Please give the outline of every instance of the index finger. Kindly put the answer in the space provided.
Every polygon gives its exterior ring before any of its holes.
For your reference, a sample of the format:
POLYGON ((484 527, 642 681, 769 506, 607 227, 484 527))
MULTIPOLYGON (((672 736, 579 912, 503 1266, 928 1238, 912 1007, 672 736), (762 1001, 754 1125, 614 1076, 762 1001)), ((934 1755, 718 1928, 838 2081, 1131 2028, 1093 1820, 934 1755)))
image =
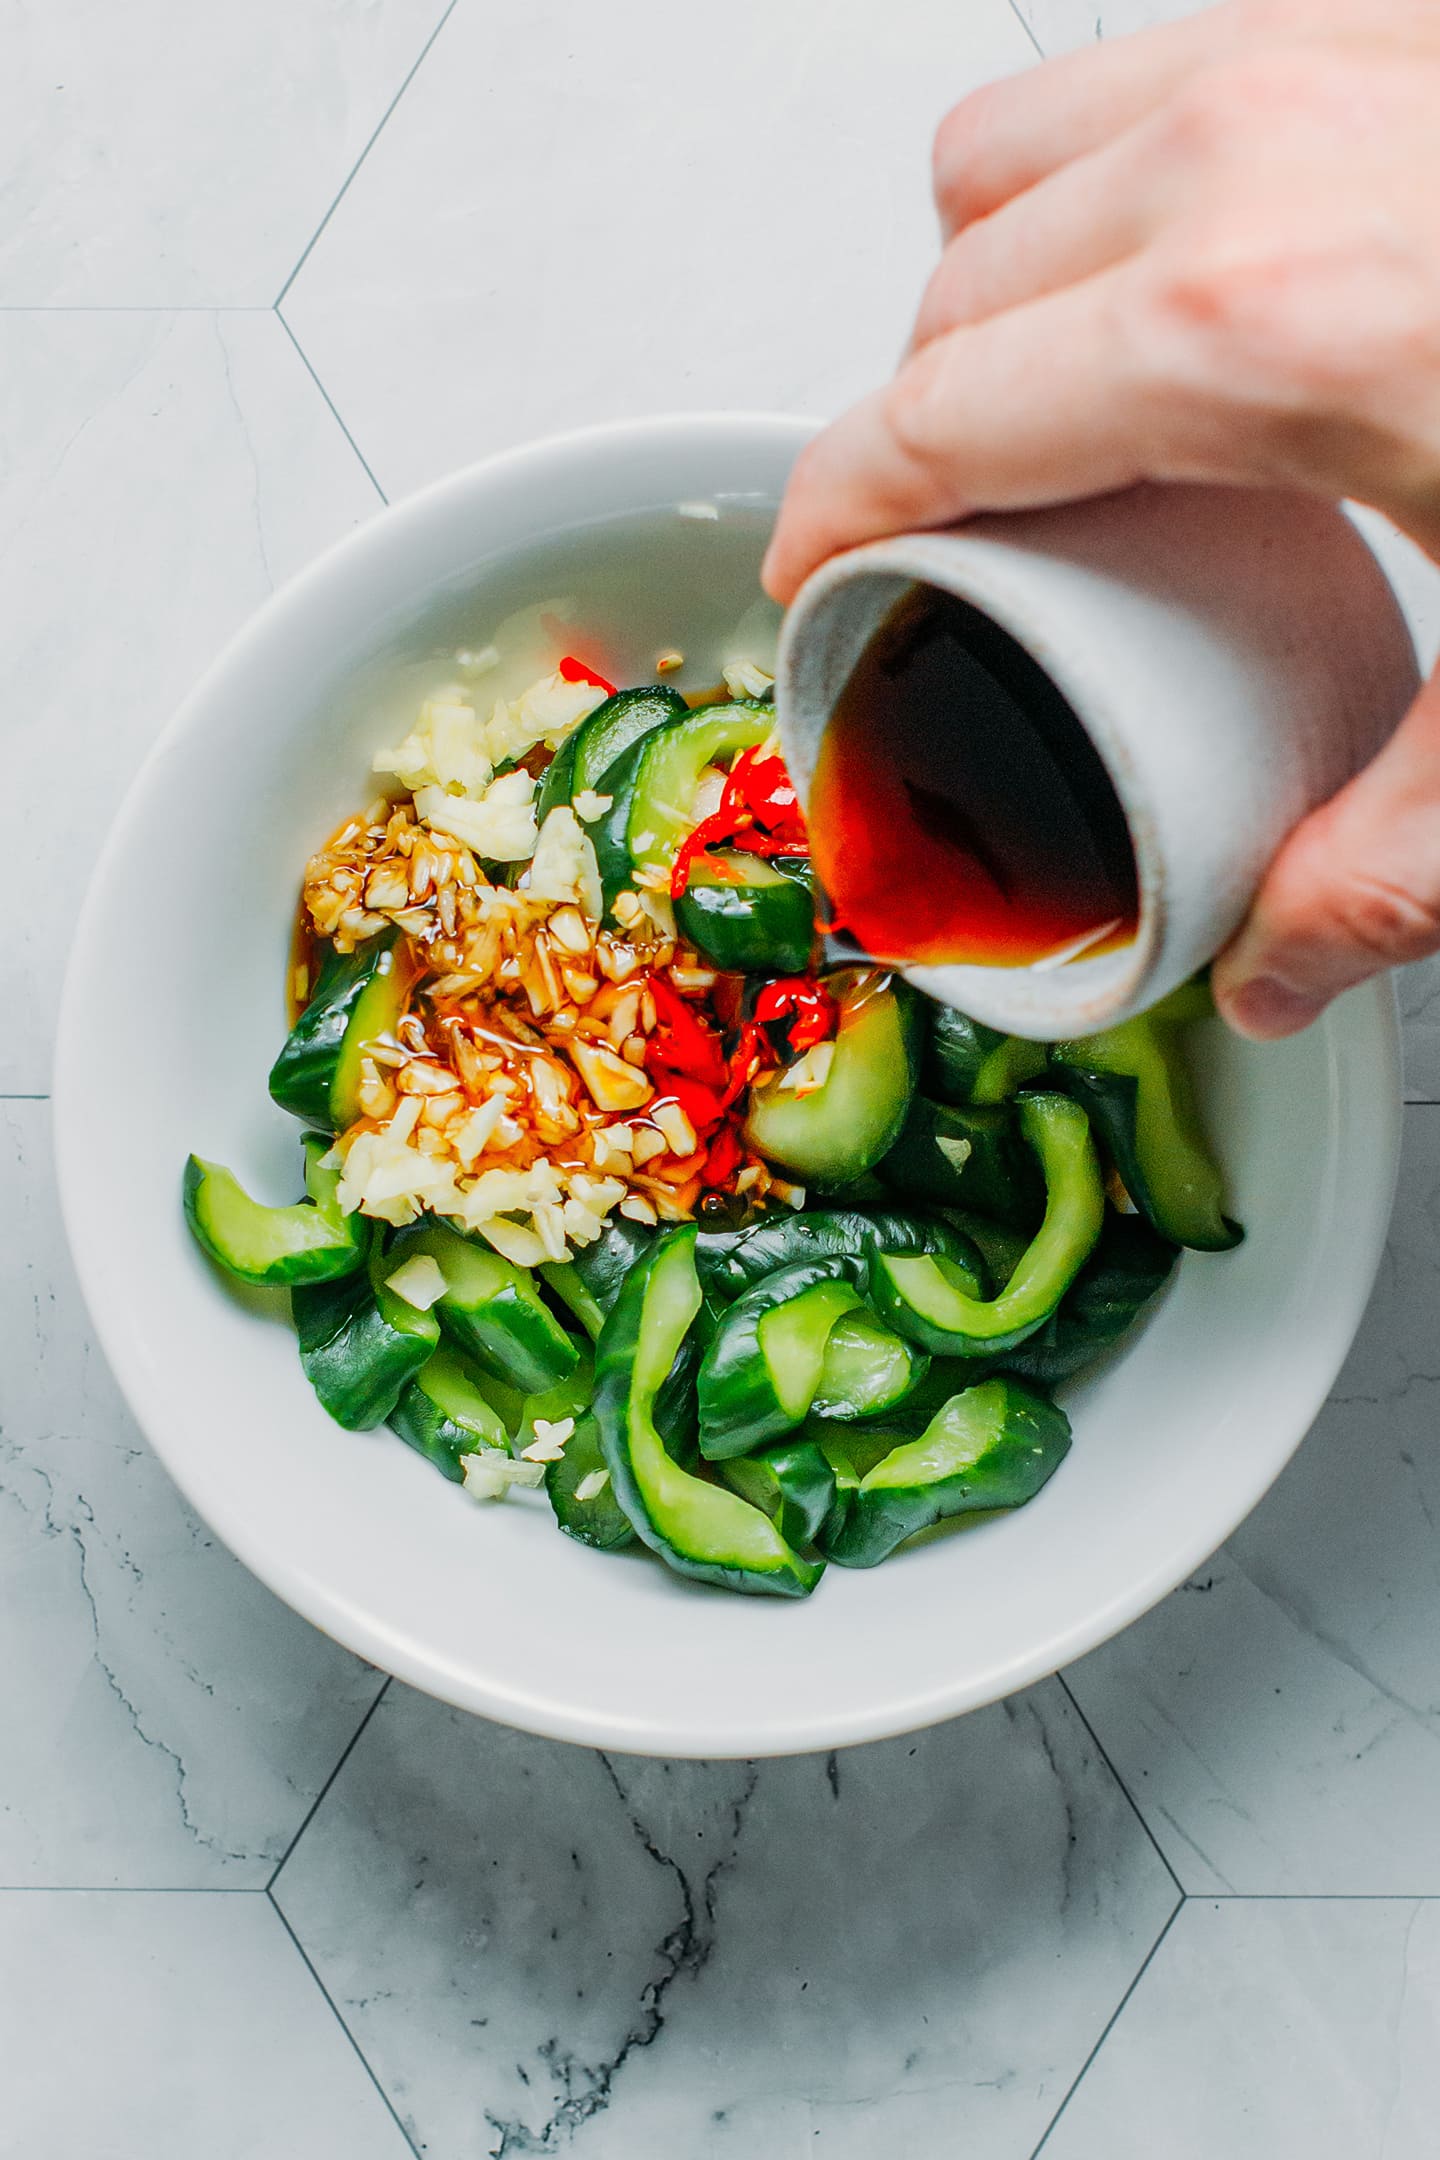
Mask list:
POLYGON ((1155 109, 1187 74, 1234 39, 1229 8, 1224 7, 1050 61, 977 90, 953 109, 940 124, 934 148, 934 193, 945 239, 1009 201, 1061 167, 1115 139, 1155 109))
POLYGON ((892 383, 856 405, 806 447, 792 475, 761 576, 772 597, 786 605, 809 573, 836 551, 892 533, 952 523, 979 510, 1019 509, 1107 492, 1144 477, 1168 477, 1144 470, 1142 447, 1163 440, 1160 379, 1142 373, 1126 325, 1127 265, 935 338, 906 362, 892 383))

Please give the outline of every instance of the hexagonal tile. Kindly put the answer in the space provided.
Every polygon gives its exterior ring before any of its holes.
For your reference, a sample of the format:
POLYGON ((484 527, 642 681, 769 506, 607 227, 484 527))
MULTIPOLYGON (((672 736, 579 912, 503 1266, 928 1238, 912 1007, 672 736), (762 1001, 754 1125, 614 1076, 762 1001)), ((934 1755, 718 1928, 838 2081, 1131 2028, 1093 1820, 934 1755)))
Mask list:
POLYGON ((439 23, 446 0, 251 0, 243 9, 196 8, 181 0, 132 0, 122 9, 50 0, 10 22, 0 98, 0 303, 10 306, 270 305, 439 23))
POLYGON ((274 585, 378 505, 372 485, 274 315, 63 313, 5 314, 5 363, 0 400, 0 540, 6 560, 6 605, 0 640, 6 699, 6 797, 28 813, 11 819, 0 865, 0 911, 7 928, 0 954, 0 1093, 47 1089, 51 1027, 69 929, 106 824, 135 767, 193 679, 274 585))
POLYGON ((1398 1900, 1246 1900, 1185 1904, 1042 2149, 1048 2160, 1277 2160, 1303 2154, 1306 2160, 1419 2160, 1435 2151, 1440 2065, 1433 2039, 1440 2020, 1440 1905, 1398 1900))
POLYGON ((551 2152, 575 2143, 595 2160, 642 2152, 710 2156, 823 2150, 837 2160, 925 2148, 938 2110, 971 2160, 1025 2160, 1174 1906, 1175 1889, 1060 1689, 1051 1683, 1006 1705, 915 1737, 827 1757, 717 1765, 607 1757, 501 1730, 392 1686, 277 1880, 275 1895, 419 2148, 439 2154, 551 2152))
POLYGON ((0 2028, 5 2035, 5 2148, 10 2154, 69 2160, 160 2160, 182 2155, 229 2160, 403 2160, 411 2148, 264 1895, 0 1891, 0 2028))
POLYGON ((804 21, 764 0, 733 0, 722 19, 660 0, 627 0, 605 8, 456 10, 300 273, 284 311, 389 494, 401 492, 464 460, 560 427, 655 410, 723 406, 829 411, 890 375, 937 252, 928 190, 930 136, 944 109, 974 83, 1033 62, 1035 50, 1004 0, 890 0, 880 36, 872 0, 836 0, 804 21))
POLYGON ((90 1336, 64 1250, 51 1176, 47 1107, 42 1103, 0 1101, 0 1310, 8 1322, 0 1378, 0 1722, 0 1884, 264 1885, 380 1687, 377 1676, 284 1607, 219 1546, 187 1508, 128 1417, 90 1336))
POLYGON ((1436 1412, 1436 1312, 1440 1305, 1440 1106, 1407 1109, 1404 1160, 1388 1252, 1368 1315, 1329 1405, 1277 1486, 1214 1562, 1142 1621, 1069 1671, 1066 1680, 1188 1891, 1440 1894, 1440 1684, 1433 1647, 1440 1594, 1440 1424, 1436 1412))

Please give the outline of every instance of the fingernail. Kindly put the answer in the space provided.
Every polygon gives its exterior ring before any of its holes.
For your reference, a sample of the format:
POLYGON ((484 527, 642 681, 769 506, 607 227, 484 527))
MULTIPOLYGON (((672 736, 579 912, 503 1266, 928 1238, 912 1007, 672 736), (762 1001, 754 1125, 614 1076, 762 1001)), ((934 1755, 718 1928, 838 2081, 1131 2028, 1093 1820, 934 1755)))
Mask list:
POLYGON ((1280 1037, 1297 1032, 1315 1020, 1324 1008, 1324 1000, 1295 990, 1278 979, 1261 975, 1233 989, 1225 1002, 1226 1016, 1241 1033, 1261 1039, 1280 1037))

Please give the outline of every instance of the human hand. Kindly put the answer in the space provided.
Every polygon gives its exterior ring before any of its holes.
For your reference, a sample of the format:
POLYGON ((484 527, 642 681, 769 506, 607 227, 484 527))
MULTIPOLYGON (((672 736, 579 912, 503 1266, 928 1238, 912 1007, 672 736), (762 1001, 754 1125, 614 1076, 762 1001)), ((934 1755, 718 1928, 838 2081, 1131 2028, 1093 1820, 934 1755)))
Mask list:
MULTIPOLYGON (((934 179, 945 246, 897 377, 822 433, 798 461, 765 566, 766 587, 781 602, 832 552, 887 533, 1110 491, 1143 479, 1291 486, 1374 504, 1440 562, 1440 8, 1433 0, 1231 0, 1195 18, 1067 58, 981 90, 950 113, 937 135, 934 179)), ((1304 1027, 1337 992, 1387 966, 1440 950, 1440 670, 1381 755, 1283 844, 1245 925, 1213 970, 1219 1008, 1241 1033, 1270 1038, 1304 1027)))

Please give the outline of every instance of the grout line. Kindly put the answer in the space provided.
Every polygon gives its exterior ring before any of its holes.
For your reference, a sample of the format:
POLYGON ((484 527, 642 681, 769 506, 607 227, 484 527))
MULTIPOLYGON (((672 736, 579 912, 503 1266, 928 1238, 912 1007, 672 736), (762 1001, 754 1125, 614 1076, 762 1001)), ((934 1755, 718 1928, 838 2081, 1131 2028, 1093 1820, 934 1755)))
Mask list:
POLYGON ((343 2032, 405 2143, 407 2150, 419 2160, 418 2151, 384 2087, 368 2060, 295 1931, 269 1890, 264 1894, 340 2028, 343 2032))
POLYGON ((294 1834, 264 1887, 266 1894, 272 1896, 279 1876, 330 1790, 388 1690, 391 1677, 387 1675, 333 1768, 294 1834))
POLYGON ((1017 0, 1009 0, 1010 9, 1037 54, 1042 60, 1046 58, 1044 50, 1033 28, 1022 12, 1017 0))
POLYGON ((17 1091, 0 1091, 0 1101, 17 1101, 44 1102, 50 1100, 49 1093, 36 1093, 17 1091))
POLYGON ((136 1896, 172 1895, 191 1897, 216 1895, 250 1897, 268 1894, 266 1885, 209 1885, 51 1884, 0 1885, 0 1898, 16 1895, 43 1895, 66 1894, 136 1896))
POLYGON ((240 303, 218 302, 208 304, 151 302, 115 304, 78 303, 44 305, 0 304, 0 314, 22 315, 60 313, 76 314, 113 313, 156 316, 194 313, 204 315, 250 313, 263 314, 271 311, 273 303, 240 303))
POLYGON ((1169 1877, 1178 1895, 1183 1899, 1187 1893, 1143 1813, 1075 1697, 1064 1674, 1060 1671, 1055 1677, 1102 1761, 1125 1798, 1142 1830, 1169 1877))
POLYGON ((441 16, 368 140, 273 303, 277 310, 292 286, 405 93, 446 24, 459 0, 449 0, 441 16))
POLYGON ((338 410, 291 327, 281 312, 278 302, 272 311, 292 344, 325 404, 375 490, 382 504, 388 505, 389 499, 338 410))
POLYGON ((1071 2084, 1031 2156, 1031 2160, 1038 2160, 1070 2102, 1139 1985, 1187 1900, 1182 1894, 1141 1965, 1071 2084))

